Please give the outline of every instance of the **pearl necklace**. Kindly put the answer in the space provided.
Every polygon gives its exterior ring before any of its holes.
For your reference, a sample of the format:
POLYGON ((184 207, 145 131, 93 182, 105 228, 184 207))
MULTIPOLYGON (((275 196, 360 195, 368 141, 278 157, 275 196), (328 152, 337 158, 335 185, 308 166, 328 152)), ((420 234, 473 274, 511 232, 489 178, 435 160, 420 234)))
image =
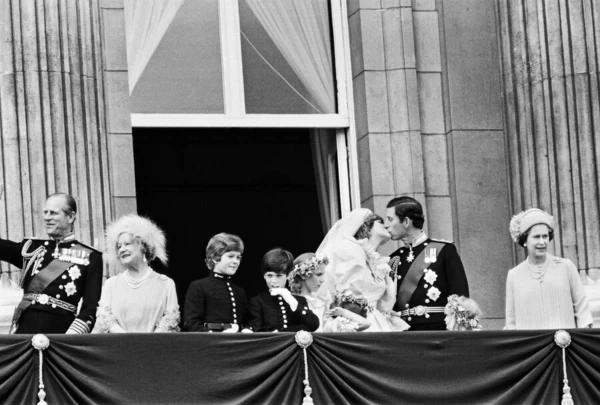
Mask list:
POLYGON ((543 279, 546 272, 548 263, 547 257, 543 265, 538 265, 532 266, 532 265, 529 259, 527 259, 528 263, 529 271, 531 277, 535 280, 539 280, 541 285, 542 282, 543 284, 543 279))
POLYGON ((128 268, 123 274, 124 274, 125 281, 130 288, 135 289, 139 288, 149 277, 151 274, 153 270, 149 267, 148 266, 148 270, 145 275, 138 280, 134 280, 131 276, 131 275, 128 268))

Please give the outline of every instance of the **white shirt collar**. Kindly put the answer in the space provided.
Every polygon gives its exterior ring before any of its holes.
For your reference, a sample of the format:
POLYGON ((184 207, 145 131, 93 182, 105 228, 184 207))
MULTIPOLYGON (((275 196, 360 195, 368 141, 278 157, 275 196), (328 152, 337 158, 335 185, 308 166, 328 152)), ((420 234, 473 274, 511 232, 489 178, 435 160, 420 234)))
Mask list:
POLYGON ((427 240, 427 235, 423 232, 413 241, 412 246, 413 247, 415 247, 419 245, 427 240))

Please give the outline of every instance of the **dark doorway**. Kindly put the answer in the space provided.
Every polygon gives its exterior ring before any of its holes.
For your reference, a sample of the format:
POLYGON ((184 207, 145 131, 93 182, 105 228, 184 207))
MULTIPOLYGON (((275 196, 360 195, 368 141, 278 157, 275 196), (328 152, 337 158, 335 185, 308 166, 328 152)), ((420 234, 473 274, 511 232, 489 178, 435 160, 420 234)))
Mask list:
POLYGON ((316 250, 323 236, 308 130, 280 129, 160 129, 135 128, 133 132, 138 213, 150 217, 165 231, 170 259, 168 268, 164 269, 154 264, 156 270, 170 276, 176 283, 180 305, 183 306, 186 291, 191 281, 204 277, 209 273, 204 263, 206 243, 214 235, 220 232, 239 234, 245 244, 244 258, 233 280, 245 289, 249 298, 265 288, 259 265, 262 255, 271 248, 278 246, 288 249, 296 256, 302 253, 316 250))

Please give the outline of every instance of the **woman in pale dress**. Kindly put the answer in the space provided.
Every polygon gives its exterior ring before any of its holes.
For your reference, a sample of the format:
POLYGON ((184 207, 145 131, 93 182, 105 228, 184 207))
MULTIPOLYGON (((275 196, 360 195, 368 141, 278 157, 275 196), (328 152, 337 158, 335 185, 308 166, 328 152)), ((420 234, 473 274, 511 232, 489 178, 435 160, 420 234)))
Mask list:
POLYGON ((554 235, 553 217, 540 209, 532 208, 513 217, 510 224, 510 232, 514 242, 526 249, 527 259, 508 272, 506 291, 506 329, 552 329, 592 327, 593 323, 588 301, 577 269, 571 260, 554 256, 548 253, 548 246, 554 235))
POLYGON ((329 294, 319 294, 320 288, 325 279, 325 267, 328 262, 327 257, 308 252, 300 255, 294 261, 294 266, 288 277, 291 292, 305 297, 312 312, 319 318, 320 326, 315 332, 321 332, 325 313, 329 308, 331 301, 329 294))
POLYGON ((123 272, 116 276, 109 278, 104 285, 98 311, 97 321, 95 330, 101 333, 113 333, 136 332, 140 333, 157 332, 173 332, 179 330, 179 320, 180 316, 174 281, 164 275, 156 273, 149 265, 155 258, 166 264, 167 258, 164 233, 149 219, 135 215, 126 215, 107 227, 108 260, 123 272))
POLYGON ((378 253, 377 249, 389 240, 391 236, 384 226, 382 218, 367 209, 362 208, 354 210, 335 224, 328 233, 318 249, 316 254, 322 254, 327 257, 329 262, 326 268, 326 280, 320 293, 327 292, 333 297, 342 292, 349 290, 366 300, 370 309, 365 317, 371 325, 364 332, 395 331, 400 331, 408 329, 408 325, 392 309, 396 299, 397 284, 390 274, 389 258, 378 253))

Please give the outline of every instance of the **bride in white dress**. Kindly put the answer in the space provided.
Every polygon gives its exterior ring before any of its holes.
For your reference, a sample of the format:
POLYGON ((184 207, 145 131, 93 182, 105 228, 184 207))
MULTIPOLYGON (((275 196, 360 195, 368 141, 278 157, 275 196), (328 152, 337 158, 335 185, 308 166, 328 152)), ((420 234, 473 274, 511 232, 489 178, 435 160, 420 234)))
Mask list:
POLYGON ((335 224, 328 233, 316 252, 327 257, 328 261, 326 268, 326 280, 320 293, 333 296, 345 291, 351 291, 367 300, 370 308, 365 318, 372 324, 365 332, 401 331, 409 327, 392 309, 396 299, 397 283, 390 275, 391 269, 388 263, 389 257, 378 254, 377 249, 389 240, 391 236, 385 228, 381 217, 373 213, 368 209, 361 208, 354 210, 335 224))

